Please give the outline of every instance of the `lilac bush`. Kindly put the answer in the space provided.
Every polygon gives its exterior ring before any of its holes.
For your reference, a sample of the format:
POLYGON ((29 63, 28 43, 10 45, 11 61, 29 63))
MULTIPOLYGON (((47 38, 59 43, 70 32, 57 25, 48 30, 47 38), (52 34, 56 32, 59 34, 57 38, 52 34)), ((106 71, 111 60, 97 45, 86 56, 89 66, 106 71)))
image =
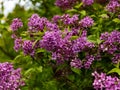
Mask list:
MULTIPOLYGON (((37 14, 33 14, 28 20, 27 27, 27 31, 21 32, 23 33, 16 32, 18 28, 24 27, 20 19, 14 19, 11 25, 12 33, 12 37, 14 40, 14 48, 17 53, 19 50, 24 57, 29 56, 30 64, 31 69, 26 70, 25 74, 29 72, 27 80, 31 79, 33 86, 36 85, 35 87, 40 88, 36 83, 37 82, 41 84, 41 87, 47 86, 48 84, 52 85, 51 82, 46 85, 46 81, 52 79, 56 86, 60 86, 61 90, 65 87, 66 90, 68 84, 71 90, 76 90, 79 88, 83 88, 80 90, 88 90, 89 87, 93 88, 97 90, 101 89, 102 90, 120 90, 120 81, 118 76, 120 75, 119 62, 120 64, 120 37, 119 24, 120 26, 119 14, 120 0, 101 1, 103 0, 56 0, 55 5, 61 8, 65 13, 62 15, 55 15, 50 19, 44 18, 46 17, 41 17, 37 14), (46 78, 48 73, 52 73, 50 78, 46 78), (96 71, 106 72, 106 73, 99 73, 96 71), (63 86, 56 84, 56 82, 62 84, 63 86), (42 78, 37 79, 40 75, 42 78), (93 87, 89 86, 93 83, 93 87), (92 76, 94 76, 94 82, 92 77, 92 76), (109 75, 105 74, 109 72, 109 75), (63 85, 64 81, 66 83, 63 85), (42 68, 41 70, 40 65, 42 68), (94 73, 91 72, 95 71, 94 73)), ((50 90, 49 88, 45 90, 50 90)))

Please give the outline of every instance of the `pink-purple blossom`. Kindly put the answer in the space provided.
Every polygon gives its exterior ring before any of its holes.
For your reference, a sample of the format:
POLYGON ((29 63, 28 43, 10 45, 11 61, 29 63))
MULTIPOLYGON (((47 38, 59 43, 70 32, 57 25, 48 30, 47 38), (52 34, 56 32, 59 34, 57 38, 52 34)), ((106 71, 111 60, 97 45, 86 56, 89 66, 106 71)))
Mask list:
POLYGON ((99 90, 100 89, 101 90, 105 89, 106 90, 120 90, 120 79, 116 78, 118 77, 113 77, 109 75, 106 75, 106 73, 99 73, 95 71, 96 72, 92 73, 92 77, 93 75, 94 77, 95 78, 93 83, 94 89, 99 90))
POLYGON ((12 30, 12 31, 16 31, 20 28, 23 27, 23 24, 21 20, 22 19, 16 18, 14 20, 13 18, 12 24, 10 26, 12 30))
POLYGON ((20 87, 25 85, 25 84, 21 78, 22 78, 21 75, 21 69, 20 68, 16 69, 14 69, 13 65, 10 63, 6 62, 4 63, 0 63, 0 90, 20 90, 20 87))

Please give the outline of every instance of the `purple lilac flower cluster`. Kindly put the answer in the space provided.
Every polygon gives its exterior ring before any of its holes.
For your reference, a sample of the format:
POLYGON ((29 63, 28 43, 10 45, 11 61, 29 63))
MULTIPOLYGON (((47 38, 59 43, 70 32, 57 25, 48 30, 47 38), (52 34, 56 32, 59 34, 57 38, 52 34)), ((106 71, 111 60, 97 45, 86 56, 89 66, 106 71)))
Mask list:
POLYGON ((0 63, 0 90, 20 90, 21 85, 22 86, 24 86, 25 82, 24 84, 23 80, 21 80, 21 69, 19 68, 15 70, 13 67, 13 65, 7 62, 3 63, 0 63))
POLYGON ((81 26, 86 28, 87 27, 91 27, 93 25, 94 21, 91 17, 87 16, 85 17, 79 22, 81 25, 81 26))
POLYGON ((120 49, 120 32, 116 30, 115 30, 110 33, 106 32, 101 34, 101 35, 100 39, 104 41, 100 44, 100 50, 103 52, 107 52, 109 54, 113 55, 113 58, 112 59, 114 63, 118 63, 116 62, 119 61, 120 57, 119 59, 120 55, 119 57, 120 53, 119 51, 120 49))
POLYGON ((92 55, 86 55, 86 59, 85 57, 86 61, 84 63, 84 67, 87 69, 89 69, 95 59, 96 58, 92 55))
POLYGON ((94 0, 82 0, 84 6, 88 5, 92 5, 94 2, 94 0))
POLYGON ((120 8, 120 4, 118 0, 110 0, 110 1, 107 5, 106 7, 107 11, 112 12, 113 12, 113 13, 117 11, 118 8, 120 8))
POLYGON ((79 20, 78 16, 80 15, 73 15, 71 18, 69 14, 64 14, 61 18, 64 24, 66 25, 77 24, 75 23, 79 20))
POLYGON ((80 69, 82 68, 82 61, 79 59, 76 58, 74 59, 70 62, 71 67, 77 68, 80 69))
POLYGON ((59 29, 58 25, 55 23, 47 22, 46 25, 46 29, 50 31, 58 31, 59 29))
POLYGON ((40 18, 39 15, 35 14, 33 14, 29 19, 28 26, 30 31, 36 32, 37 31, 43 31, 45 25, 47 21, 47 19, 45 18, 40 18))
POLYGON ((45 29, 52 31, 54 30, 55 31, 59 30, 59 29, 56 23, 53 23, 48 20, 47 19, 47 18, 42 17, 41 19, 38 14, 33 14, 29 19, 28 25, 29 29, 29 31, 35 32, 42 31, 45 29))
POLYGON ((54 51, 58 49, 59 48, 62 37, 60 33, 60 31, 50 31, 52 32, 48 31, 44 33, 46 34, 43 36, 41 41, 40 42, 41 47, 44 48, 49 51, 54 51))
POLYGON ((10 26, 12 30, 12 31, 16 31, 20 28, 23 27, 23 24, 21 20, 22 19, 16 18, 14 20, 13 18, 12 24, 10 26))
MULTIPOLYGON (((79 35, 80 31, 81 30, 85 30, 83 29, 90 28, 92 25, 93 27, 94 21, 90 16, 87 16, 83 18, 84 19, 79 20, 79 15, 75 14, 76 15, 70 16, 69 14, 65 14, 61 16, 57 15, 52 18, 52 22, 56 23, 58 26, 59 23, 63 23, 62 29, 64 27, 68 27, 66 26, 71 27, 72 33, 75 35, 79 35)), ((61 26, 58 27, 61 28, 61 26)))
POLYGON ((41 41, 40 39, 40 44, 42 49, 43 48, 51 52, 52 52, 52 59, 54 60, 61 61, 68 60, 72 57, 74 56, 72 50, 72 44, 70 40, 69 42, 69 38, 70 36, 69 35, 64 37, 63 39, 62 34, 62 32, 60 31, 47 31, 43 37, 41 41))
POLYGON ((17 53, 18 51, 22 46, 22 41, 23 43, 22 38, 16 38, 14 41, 14 49, 17 53))
MULTIPOLYGON (((56 0, 55 5, 63 9, 71 9, 78 1, 80 4, 80 0, 56 0)), ((83 7, 84 6, 92 5, 94 2, 94 0, 83 0, 81 2, 83 3, 83 7)))
POLYGON ((93 75, 95 79, 94 80, 93 85, 96 90, 100 90, 98 89, 103 90, 105 89, 106 90, 120 90, 120 81, 117 77, 113 77, 109 75, 108 77, 105 73, 100 73, 99 75, 99 73, 95 71, 96 72, 92 73, 92 77, 93 75))
POLYGON ((70 62, 71 67, 78 68, 78 69, 85 68, 85 69, 89 69, 91 66, 94 60, 95 60, 95 56, 92 55, 87 55, 85 57, 83 60, 77 59, 77 58, 74 59, 70 62), (84 60, 85 59, 85 60, 84 60))
POLYGON ((79 38, 75 40, 71 40, 72 34, 72 33, 65 31, 67 32, 63 34, 66 34, 65 37, 60 37, 63 35, 61 31, 61 34, 60 31, 52 31, 50 32, 46 32, 42 39, 41 41, 40 39, 40 43, 41 47, 51 52, 52 52, 52 59, 57 61, 58 62, 64 62, 65 60, 70 61, 70 65, 73 67, 77 68, 77 67, 81 68, 83 66, 86 68, 90 68, 91 65, 94 60, 94 56, 90 55, 85 57, 86 59, 84 63, 83 64, 82 60, 76 59, 78 55, 79 52, 86 52, 86 50, 88 54, 89 49, 90 49, 94 48, 94 44, 87 41, 87 31, 83 31, 83 32, 80 38, 79 38), (87 51, 86 49, 87 47, 87 51))
POLYGON ((35 52, 33 45, 33 42, 29 40, 22 40, 22 38, 16 38, 14 41, 14 49, 17 53, 21 48, 26 56, 27 55, 34 56, 35 52))
POLYGON ((73 49, 74 53, 82 52, 83 51, 88 48, 93 48, 94 46, 94 44, 90 42, 87 41, 87 37, 79 37, 78 39, 74 40, 73 49))
POLYGON ((75 3, 78 1, 76 0, 56 0, 55 5, 63 9, 67 9, 72 8, 75 3))
POLYGON ((33 48, 33 42, 32 42, 29 40, 25 40, 23 43, 22 48, 25 55, 29 55, 34 56, 35 52, 33 48))

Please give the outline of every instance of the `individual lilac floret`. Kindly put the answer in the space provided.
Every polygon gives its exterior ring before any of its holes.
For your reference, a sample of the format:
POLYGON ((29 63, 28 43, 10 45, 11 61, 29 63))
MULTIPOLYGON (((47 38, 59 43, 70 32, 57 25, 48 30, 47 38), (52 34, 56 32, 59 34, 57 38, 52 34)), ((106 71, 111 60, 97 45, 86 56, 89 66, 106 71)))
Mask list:
POLYGON ((96 72, 92 73, 92 76, 96 77, 95 78, 93 83, 94 89, 99 90, 100 89, 101 90, 105 90, 103 89, 108 90, 120 90, 120 80, 116 77, 107 76, 105 73, 100 73, 100 74, 95 71, 96 72))
POLYGON ((73 59, 70 63, 71 67, 78 68, 78 69, 82 68, 82 61, 79 59, 73 59))
POLYGON ((35 52, 33 48, 33 42, 32 42, 29 40, 25 40, 23 43, 22 48, 25 55, 29 55, 34 56, 35 52))
POLYGON ((48 31, 46 32, 45 33, 45 34, 40 42, 41 47, 49 51, 55 51, 57 48, 58 50, 58 48, 60 44, 60 42, 62 38, 60 32, 61 31, 48 31))
POLYGON ((15 38, 14 45, 14 49, 17 53, 18 51, 22 46, 22 42, 23 44, 22 38, 17 38, 16 40, 15 38))
POLYGON ((93 25, 94 21, 91 17, 87 16, 85 17, 79 22, 81 26, 87 28, 87 27, 91 27, 93 25))
POLYGON ((7 62, 3 63, 0 63, 0 90, 21 90, 20 87, 23 86, 24 86, 25 82, 24 84, 23 80, 21 80, 21 69, 20 68, 16 69, 13 68, 13 65, 7 62))
POLYGON ((63 9, 67 9, 72 8, 77 1, 78 0, 56 0, 55 5, 63 9))
POLYGON ((117 11, 118 8, 120 8, 120 2, 119 4, 118 0, 110 0, 110 1, 107 5, 106 7, 107 11, 112 12, 113 12, 113 13, 117 11))
POLYGON ((45 25, 47 21, 47 19, 45 18, 40 18, 38 14, 34 14, 29 18, 28 27, 29 25, 29 30, 35 32, 39 31, 43 31, 45 25))
POLYGON ((87 55, 85 59, 87 60, 84 62, 84 67, 87 69, 89 69, 95 59, 96 58, 92 55, 87 55))
POLYGON ((94 0, 82 0, 84 6, 88 5, 92 5, 94 2, 94 0))
POLYGON ((12 24, 10 26, 12 30, 12 31, 16 31, 20 28, 23 27, 23 24, 21 20, 22 19, 16 18, 14 20, 13 18, 12 24))

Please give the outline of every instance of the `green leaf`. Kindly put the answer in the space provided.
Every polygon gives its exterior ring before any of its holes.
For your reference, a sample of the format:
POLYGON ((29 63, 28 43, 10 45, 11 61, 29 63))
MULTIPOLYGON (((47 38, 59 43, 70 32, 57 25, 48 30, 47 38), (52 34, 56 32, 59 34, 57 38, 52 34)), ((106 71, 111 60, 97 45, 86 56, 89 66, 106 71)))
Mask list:
POLYGON ((105 18, 109 18, 107 14, 101 14, 100 17, 105 18))
POLYGON ((101 40, 100 39, 95 36, 97 35, 89 35, 91 36, 87 36, 89 37, 87 38, 89 42, 95 43, 98 44, 99 44, 103 41, 101 40))
POLYGON ((71 40, 75 40, 79 37, 77 36, 73 36, 72 35, 71 40))
POLYGON ((67 77, 69 80, 74 81, 75 80, 75 76, 73 75, 68 75, 68 77, 67 77))
POLYGON ((97 42, 96 37, 95 35, 89 35, 87 39, 88 39, 89 43, 90 42, 96 43, 97 42))
POLYGON ((103 40, 97 39, 97 44, 100 44, 102 41, 103 40))
POLYGON ((40 67, 37 67, 37 71, 40 72, 42 72, 43 67, 42 66, 38 66, 40 67))
POLYGON ((120 69, 118 68, 113 68, 112 70, 108 72, 108 74, 113 73, 118 73, 116 74, 120 75, 120 69))
POLYGON ((43 82, 44 90, 58 90, 57 87, 57 82, 54 80, 50 81, 52 80, 48 81, 44 83, 43 82))
POLYGON ((33 68, 28 69, 27 71, 25 71, 24 75, 26 76, 31 75, 29 74, 35 71, 35 69, 33 68))
POLYGON ((83 10, 79 12, 82 16, 86 16, 86 12, 87 11, 83 10))
POLYGON ((66 13, 77 12, 77 10, 75 9, 71 9, 66 11, 68 12, 66 13))
POLYGON ((81 3, 75 6, 75 8, 79 9, 83 4, 82 1, 81 3))
POLYGON ((112 21, 116 23, 120 23, 120 19, 116 18, 112 20, 112 21))
POLYGON ((46 50, 41 48, 37 50, 36 53, 45 52, 46 52, 46 50))
POLYGON ((72 71, 77 74, 80 75, 80 69, 75 68, 71 68, 72 71))

